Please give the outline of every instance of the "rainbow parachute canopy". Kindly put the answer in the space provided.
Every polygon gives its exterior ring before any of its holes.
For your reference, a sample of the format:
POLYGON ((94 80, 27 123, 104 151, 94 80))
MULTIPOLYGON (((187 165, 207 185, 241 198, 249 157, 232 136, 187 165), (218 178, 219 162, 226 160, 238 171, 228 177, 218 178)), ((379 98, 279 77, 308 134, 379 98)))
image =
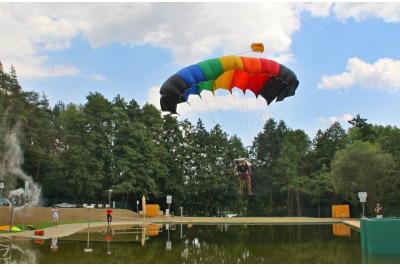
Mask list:
POLYGON ((231 92, 233 88, 240 88, 244 94, 246 90, 252 91, 257 98, 260 94, 266 100, 268 105, 276 99, 276 101, 281 101, 287 97, 294 95, 299 83, 298 79, 293 71, 283 65, 271 60, 262 58, 242 57, 232 55, 212 59, 200 62, 182 69, 166 80, 160 89, 160 102, 162 111, 167 111, 177 115, 177 104, 187 102, 191 94, 200 95, 203 90, 208 90, 213 92, 219 89, 225 89, 231 92))

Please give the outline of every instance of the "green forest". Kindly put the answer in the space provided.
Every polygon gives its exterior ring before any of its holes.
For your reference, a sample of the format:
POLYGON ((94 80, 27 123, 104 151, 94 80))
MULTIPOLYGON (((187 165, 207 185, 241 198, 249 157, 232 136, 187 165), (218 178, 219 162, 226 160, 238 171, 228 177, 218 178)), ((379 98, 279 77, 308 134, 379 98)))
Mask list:
POLYGON ((373 208, 377 202, 382 204, 384 217, 399 216, 400 188, 400 129, 395 126, 372 125, 359 114, 349 121, 349 127, 346 131, 337 121, 311 138, 302 129, 292 129, 283 121, 268 119, 249 147, 245 147, 237 136, 230 136, 217 124, 208 131, 201 119, 194 124, 186 120, 180 121, 174 116, 162 114, 155 106, 148 104, 141 106, 133 99, 125 99, 118 94, 111 102, 98 92, 89 93, 85 104, 66 104, 61 101, 51 108, 47 96, 21 88, 14 66, 6 71, 0 61, 0 157, 0 181, 5 181, 4 193, 25 185, 16 172, 7 172, 6 159, 10 154, 6 136, 17 135, 23 156, 22 170, 42 188, 42 205, 46 206, 61 202, 76 203, 108 203, 109 189, 113 190, 111 198, 117 202, 117 208, 128 208, 136 211, 136 201, 145 195, 148 203, 158 203, 161 209, 169 208, 165 196, 173 195, 171 210, 177 214, 182 206, 185 215, 198 216, 222 216, 227 213, 236 213, 245 216, 300 216, 331 217, 332 205, 350 204, 352 217, 361 217, 362 209, 357 192, 367 192, 366 217, 374 217, 373 208), (232 175, 234 158, 247 157, 253 164, 252 188, 255 196, 239 195, 239 178, 232 175))

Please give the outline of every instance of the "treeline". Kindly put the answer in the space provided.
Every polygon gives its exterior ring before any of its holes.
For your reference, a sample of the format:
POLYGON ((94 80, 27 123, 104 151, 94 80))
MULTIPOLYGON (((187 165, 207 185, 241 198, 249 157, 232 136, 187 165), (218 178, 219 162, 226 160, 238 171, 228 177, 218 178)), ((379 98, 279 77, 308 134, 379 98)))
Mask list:
POLYGON ((387 215, 398 215, 397 203, 400 199, 399 159, 400 155, 400 131, 397 127, 372 125, 359 115, 349 122, 351 126, 347 132, 339 123, 333 123, 327 130, 321 131, 311 140, 303 130, 293 130, 282 121, 268 120, 249 148, 245 148, 238 136, 229 136, 218 124, 208 132, 200 119, 195 125, 186 120, 180 122, 171 115, 163 116, 153 105, 147 104, 141 107, 134 99, 127 101, 118 94, 111 102, 99 93, 90 93, 85 104, 65 104, 60 102, 51 108, 46 97, 37 93, 22 90, 13 67, 6 73, 0 61, 0 115, 2 122, 0 133, 0 153, 3 164, 0 168, 0 180, 6 181, 6 191, 24 186, 22 181, 9 176, 17 175, 4 172, 6 159, 9 155, 5 135, 17 134, 23 153, 23 171, 41 186, 44 199, 61 200, 66 199, 79 203, 108 203, 109 189, 113 189, 112 198, 125 207, 136 209, 136 201, 145 195, 149 203, 157 203, 165 210, 167 194, 173 196, 172 210, 177 214, 182 206, 186 215, 220 215, 224 212, 241 213, 250 216, 330 216, 332 204, 350 204, 357 213, 361 208, 356 192, 368 192, 367 211, 371 216, 373 204, 380 201, 387 215), (239 195, 239 182, 237 177, 232 177, 233 159, 246 155, 254 163, 253 190, 256 195, 251 198, 239 195))

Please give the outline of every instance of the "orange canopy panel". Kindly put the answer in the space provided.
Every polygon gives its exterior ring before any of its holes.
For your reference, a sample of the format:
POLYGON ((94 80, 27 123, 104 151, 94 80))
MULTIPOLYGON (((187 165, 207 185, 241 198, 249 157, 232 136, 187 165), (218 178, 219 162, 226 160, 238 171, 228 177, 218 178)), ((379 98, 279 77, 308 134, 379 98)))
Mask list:
POLYGON ((349 218, 350 216, 349 205, 332 205, 332 217, 335 218, 349 218))
POLYGON ((159 205, 157 204, 148 204, 146 205, 146 209, 145 216, 148 217, 154 217, 159 215, 159 205))

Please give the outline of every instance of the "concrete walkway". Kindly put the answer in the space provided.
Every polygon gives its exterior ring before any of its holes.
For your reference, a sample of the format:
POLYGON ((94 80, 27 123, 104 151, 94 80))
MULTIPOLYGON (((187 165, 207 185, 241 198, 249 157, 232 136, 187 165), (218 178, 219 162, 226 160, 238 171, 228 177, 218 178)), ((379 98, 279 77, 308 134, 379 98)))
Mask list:
MULTIPOLYGON (((123 220, 113 217, 112 227, 122 227, 134 225, 151 224, 164 224, 168 223, 185 224, 257 224, 261 225, 270 224, 278 225, 313 224, 324 224, 343 223, 352 228, 359 231, 360 227, 360 223, 359 219, 324 218, 296 217, 236 217, 232 218, 222 217, 172 217, 158 216, 160 217, 134 218, 130 219, 124 218, 123 220)), ((2 233, 2 235, 10 236, 17 239, 28 239, 26 238, 43 239, 56 238, 65 237, 84 230, 88 228, 88 223, 74 223, 72 224, 63 224, 43 229, 45 235, 41 236, 35 236, 35 230, 30 230, 18 232, 2 233)), ((104 220, 103 222, 90 222, 90 228, 107 228, 107 224, 104 220)))

